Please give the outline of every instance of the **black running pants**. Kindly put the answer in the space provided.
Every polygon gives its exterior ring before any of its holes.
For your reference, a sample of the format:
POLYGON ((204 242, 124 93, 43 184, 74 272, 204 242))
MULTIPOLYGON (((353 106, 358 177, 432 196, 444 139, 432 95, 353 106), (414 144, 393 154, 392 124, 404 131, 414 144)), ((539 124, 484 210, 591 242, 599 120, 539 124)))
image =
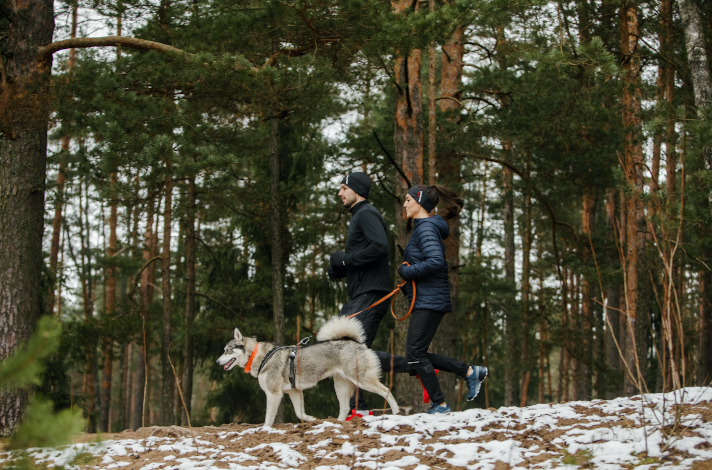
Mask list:
MULTIPOLYGON (((427 353, 427 356, 434 368, 438 370, 455 374, 462 377, 466 377, 469 365, 462 361, 438 354, 431 353, 427 353)), ((409 373, 412 375, 416 375, 414 370, 405 357, 394 355, 381 351, 375 351, 379 358, 384 373, 390 372, 391 368, 391 360, 393 360, 393 373, 409 373)))
POLYGON ((410 316, 408 330, 406 338, 406 359, 408 363, 419 377, 434 404, 439 405, 445 402, 445 398, 440 387, 439 382, 429 355, 427 351, 445 314, 430 310, 414 310, 410 316))

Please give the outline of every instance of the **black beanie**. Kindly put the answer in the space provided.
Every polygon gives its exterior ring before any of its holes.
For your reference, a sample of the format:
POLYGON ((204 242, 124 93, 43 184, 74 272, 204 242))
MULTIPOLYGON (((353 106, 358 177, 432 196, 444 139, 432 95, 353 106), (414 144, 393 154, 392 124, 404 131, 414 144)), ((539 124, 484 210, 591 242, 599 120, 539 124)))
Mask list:
POLYGON ((369 176, 362 172, 355 172, 349 174, 345 176, 341 183, 345 185, 362 197, 367 198, 370 191, 371 186, 371 182, 369 176))
POLYGON ((427 186, 414 186, 408 190, 408 194, 429 213, 436 207, 436 202, 432 201, 425 192, 424 189, 427 186))

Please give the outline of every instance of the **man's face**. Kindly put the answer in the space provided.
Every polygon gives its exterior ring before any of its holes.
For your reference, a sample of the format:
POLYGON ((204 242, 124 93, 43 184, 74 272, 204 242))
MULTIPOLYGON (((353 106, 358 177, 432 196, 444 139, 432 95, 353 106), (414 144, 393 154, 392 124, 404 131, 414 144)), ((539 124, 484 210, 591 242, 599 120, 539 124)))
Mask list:
POLYGON ((338 194, 341 199, 343 204, 345 208, 350 208, 356 203, 358 199, 358 195, 350 188, 344 184, 341 184, 339 193, 338 194))

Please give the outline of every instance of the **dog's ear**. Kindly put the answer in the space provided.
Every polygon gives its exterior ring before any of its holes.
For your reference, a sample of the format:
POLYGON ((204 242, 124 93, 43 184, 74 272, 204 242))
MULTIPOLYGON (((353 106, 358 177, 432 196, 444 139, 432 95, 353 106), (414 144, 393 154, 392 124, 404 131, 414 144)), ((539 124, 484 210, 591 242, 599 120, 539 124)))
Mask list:
POLYGON ((238 328, 235 328, 234 333, 234 337, 236 341, 241 341, 243 337, 242 338, 242 334, 239 332, 238 328))

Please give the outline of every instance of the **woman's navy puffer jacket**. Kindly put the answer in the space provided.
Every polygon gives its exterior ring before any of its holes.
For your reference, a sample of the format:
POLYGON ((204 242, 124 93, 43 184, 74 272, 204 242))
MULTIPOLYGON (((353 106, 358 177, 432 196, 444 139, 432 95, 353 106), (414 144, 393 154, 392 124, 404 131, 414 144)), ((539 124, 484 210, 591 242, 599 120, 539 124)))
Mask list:
MULTIPOLYGON (((411 264, 402 270, 403 278, 407 281, 415 280, 416 288, 416 296, 414 309, 426 309, 446 313, 452 310, 448 276, 448 268, 445 256, 445 249, 443 241, 449 234, 449 228, 446 221, 441 217, 436 215, 428 218, 414 219, 414 227, 411 238, 404 251, 404 260, 411 264)), ((403 289, 408 298, 408 306, 412 301, 412 282, 407 282, 403 289)))

